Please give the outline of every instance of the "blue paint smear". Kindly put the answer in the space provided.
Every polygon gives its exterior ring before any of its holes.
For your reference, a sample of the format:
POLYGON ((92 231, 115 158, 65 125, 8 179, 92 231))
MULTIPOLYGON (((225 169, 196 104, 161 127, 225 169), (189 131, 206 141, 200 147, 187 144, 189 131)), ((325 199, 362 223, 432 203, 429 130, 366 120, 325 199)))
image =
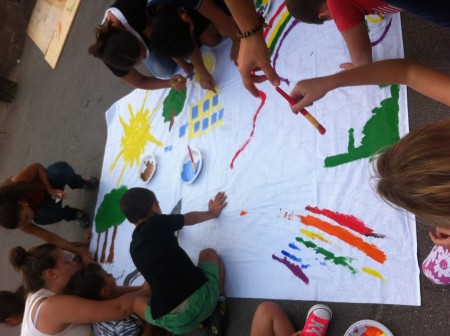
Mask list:
POLYGON ((172 151, 172 145, 170 146, 166 146, 164 149, 165 153, 166 152, 172 151))
POLYGON ((185 182, 190 182, 196 176, 199 166, 200 162, 199 160, 194 163, 196 163, 197 171, 194 171, 193 165, 192 165, 191 161, 188 161, 184 163, 183 168, 181 175, 182 180, 185 182))
POLYGON ((301 264, 301 268, 303 269, 307 269, 308 268, 312 266, 310 264, 306 264, 306 265, 301 264))
POLYGON ((294 244, 295 243, 291 243, 290 242, 289 247, 295 250, 299 250, 301 249, 294 244))
POLYGON ((288 258, 301 263, 302 259, 295 256, 291 254, 286 251, 282 250, 281 252, 284 256, 288 257, 288 258))

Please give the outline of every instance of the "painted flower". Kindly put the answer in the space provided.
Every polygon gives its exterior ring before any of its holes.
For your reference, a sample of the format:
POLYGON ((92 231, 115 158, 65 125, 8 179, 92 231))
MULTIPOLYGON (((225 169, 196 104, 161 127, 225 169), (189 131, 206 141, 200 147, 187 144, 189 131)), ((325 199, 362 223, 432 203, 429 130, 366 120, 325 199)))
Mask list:
POLYGON ((435 245, 428 256, 427 257, 424 261, 422 265, 424 266, 422 267, 429 267, 430 263, 435 261, 436 260, 439 253, 442 249, 442 246, 436 245, 435 245))
POLYGON ((444 284, 441 280, 435 277, 433 271, 429 269, 423 269, 423 272, 424 274, 432 283, 437 284, 444 284))

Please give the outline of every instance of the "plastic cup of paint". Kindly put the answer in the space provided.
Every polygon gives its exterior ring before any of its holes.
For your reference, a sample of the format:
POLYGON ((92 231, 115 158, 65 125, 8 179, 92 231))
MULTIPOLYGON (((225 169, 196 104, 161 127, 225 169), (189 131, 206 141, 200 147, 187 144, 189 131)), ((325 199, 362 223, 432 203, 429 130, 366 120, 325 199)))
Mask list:
POLYGON ((150 153, 146 155, 142 158, 139 170, 139 178, 142 183, 148 183, 153 177, 155 173, 156 169, 156 159, 154 155, 150 153))
POLYGON ((362 320, 357 322, 350 326, 344 334, 344 336, 393 336, 393 334, 387 327, 380 323, 374 320, 362 320))
POLYGON ((186 152, 182 159, 181 170, 181 181, 186 184, 190 184, 194 182, 198 176, 202 168, 202 158, 201 154, 199 150, 191 147, 192 156, 194 160, 194 165, 191 160, 189 152, 186 152))

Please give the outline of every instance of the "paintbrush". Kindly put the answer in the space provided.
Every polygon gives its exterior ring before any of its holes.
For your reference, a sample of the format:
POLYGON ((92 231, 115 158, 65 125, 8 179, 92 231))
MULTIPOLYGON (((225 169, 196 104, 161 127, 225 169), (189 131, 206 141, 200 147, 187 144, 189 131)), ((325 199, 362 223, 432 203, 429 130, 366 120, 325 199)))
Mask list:
MULTIPOLYGON (((318 130, 321 135, 325 134, 326 130, 307 110, 303 108, 299 111, 314 127, 318 130)), ((276 87, 276 91, 284 97, 290 104, 290 105, 294 105, 296 102, 294 98, 293 98, 289 95, 283 90, 279 87, 276 87)))
POLYGON ((193 169, 194 169, 194 171, 195 173, 197 169, 193 156, 190 146, 188 144, 187 148, 188 146, 188 150, 189 154, 193 169))

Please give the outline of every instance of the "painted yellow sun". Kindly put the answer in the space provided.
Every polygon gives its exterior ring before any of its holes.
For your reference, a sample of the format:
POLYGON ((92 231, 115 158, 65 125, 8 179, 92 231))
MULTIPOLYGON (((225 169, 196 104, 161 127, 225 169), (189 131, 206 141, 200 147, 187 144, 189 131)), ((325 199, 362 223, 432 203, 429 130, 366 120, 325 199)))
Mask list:
POLYGON ((143 153, 148 142, 151 142, 158 146, 162 147, 163 143, 157 139, 151 132, 151 121, 155 114, 155 113, 160 107, 163 101, 163 98, 156 106, 150 114, 150 110, 145 108, 145 103, 148 97, 149 91, 146 91, 142 104, 138 112, 134 113, 131 103, 128 103, 128 108, 130 116, 128 123, 127 124, 120 115, 120 120, 124 133, 121 139, 121 150, 110 167, 110 171, 113 171, 120 158, 122 158, 124 163, 121 172, 115 186, 119 186, 126 168, 132 168, 134 165, 139 166, 140 162, 140 158, 143 153))

